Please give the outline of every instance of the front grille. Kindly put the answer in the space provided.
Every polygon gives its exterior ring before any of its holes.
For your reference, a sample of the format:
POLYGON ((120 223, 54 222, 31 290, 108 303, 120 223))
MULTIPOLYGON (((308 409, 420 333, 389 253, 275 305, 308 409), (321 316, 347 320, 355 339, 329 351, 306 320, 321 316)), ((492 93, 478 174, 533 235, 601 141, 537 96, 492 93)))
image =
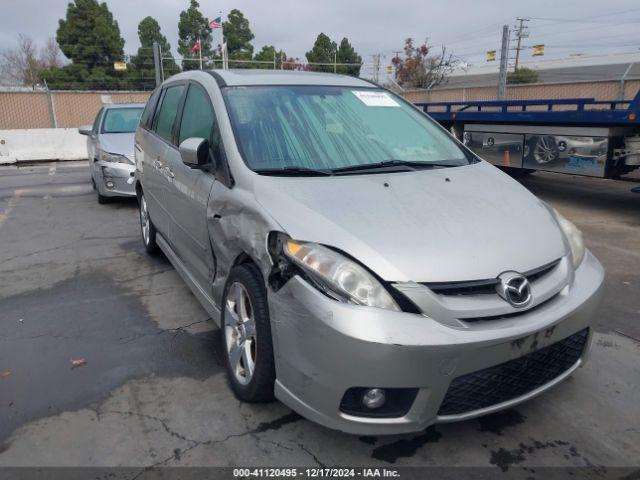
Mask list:
MULTIPOLYGON (((424 283, 424 285, 431 289, 435 293, 441 295, 471 295, 496 294, 496 287, 500 281, 496 278, 490 279, 472 281, 448 282, 432 283, 424 283)), ((550 263, 524 273, 523 274, 532 284, 551 272, 558 264, 560 261, 559 259, 550 263)))
POLYGON ((438 412, 439 416, 461 414, 488 407, 522 396, 542 386, 556 378, 575 364, 583 353, 589 333, 587 328, 573 335, 546 347, 513 360, 492 367, 455 378, 452 382, 438 412))
POLYGON ((488 321, 503 320, 531 313, 555 299, 557 294, 556 294, 542 302, 524 310, 520 310, 496 315, 464 318, 462 320, 468 323, 483 322, 488 321))

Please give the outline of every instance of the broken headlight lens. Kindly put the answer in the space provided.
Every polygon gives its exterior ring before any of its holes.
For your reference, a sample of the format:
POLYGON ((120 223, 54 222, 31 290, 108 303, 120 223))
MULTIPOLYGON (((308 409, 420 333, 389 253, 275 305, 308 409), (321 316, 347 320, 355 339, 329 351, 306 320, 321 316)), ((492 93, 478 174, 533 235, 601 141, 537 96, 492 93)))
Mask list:
POLYGON ((551 211, 562 230, 569 244, 572 255, 574 268, 577 268, 583 260, 585 253, 585 249, 583 241, 582 232, 570 221, 563 216, 556 210, 550 206, 551 211))
POLYGON ((399 307, 384 286, 371 274, 367 270, 348 258, 326 247, 314 243, 300 242, 287 239, 283 244, 283 251, 286 257, 305 272, 324 289, 333 293, 333 297, 356 304, 392 310, 400 311, 399 307))
POLYGON ((123 155, 115 154, 102 151, 100 155, 100 160, 111 163, 119 163, 133 165, 133 161, 123 155))

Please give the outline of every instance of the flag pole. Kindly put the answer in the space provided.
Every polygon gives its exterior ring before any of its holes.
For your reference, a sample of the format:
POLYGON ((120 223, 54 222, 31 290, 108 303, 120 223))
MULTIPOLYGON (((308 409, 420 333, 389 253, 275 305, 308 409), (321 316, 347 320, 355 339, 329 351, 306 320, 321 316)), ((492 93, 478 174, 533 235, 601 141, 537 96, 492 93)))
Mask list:
POLYGON ((198 37, 197 43, 199 46, 198 53, 199 51, 199 65, 201 71, 203 69, 202 52, 202 45, 200 39, 200 37, 198 37))
POLYGON ((222 17, 222 11, 219 11, 220 18, 221 24, 220 31, 221 29, 221 42, 222 64, 222 68, 224 69, 228 69, 228 62, 227 53, 224 36, 224 33, 222 17))

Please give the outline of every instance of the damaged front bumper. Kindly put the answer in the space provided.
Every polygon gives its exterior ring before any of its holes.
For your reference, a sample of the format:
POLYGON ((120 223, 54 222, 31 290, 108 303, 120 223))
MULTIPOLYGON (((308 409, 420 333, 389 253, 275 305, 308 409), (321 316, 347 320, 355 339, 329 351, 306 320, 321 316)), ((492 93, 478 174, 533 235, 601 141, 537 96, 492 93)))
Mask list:
POLYGON ((302 415, 325 426, 355 434, 391 434, 418 431, 436 423, 468 419, 513 406, 538 394, 558 383, 583 363, 587 354, 591 334, 588 327, 599 300, 604 274, 599 262, 588 251, 584 260, 575 272, 575 280, 552 300, 530 311, 511 317, 462 328, 455 328, 422 315, 347 304, 330 299, 297 275, 276 292, 269 290, 269 299, 277 377, 275 391, 277 398, 302 415), (544 361, 565 346, 575 355, 570 364, 543 384, 527 390, 514 390, 517 394, 509 398, 487 397, 492 404, 460 411, 464 402, 451 406, 451 392, 470 375, 478 375, 473 381, 486 381, 493 386, 499 371, 521 368, 528 363, 544 361), (358 387, 387 389, 412 392, 406 412, 398 416, 383 417, 355 415, 344 409, 345 392, 358 387), (574 340, 583 343, 577 348, 574 340))
POLYGON ((96 176, 95 181, 101 195, 110 197, 115 196, 135 196, 135 177, 134 179, 135 166, 131 164, 107 162, 100 160, 94 163, 94 171, 96 176))

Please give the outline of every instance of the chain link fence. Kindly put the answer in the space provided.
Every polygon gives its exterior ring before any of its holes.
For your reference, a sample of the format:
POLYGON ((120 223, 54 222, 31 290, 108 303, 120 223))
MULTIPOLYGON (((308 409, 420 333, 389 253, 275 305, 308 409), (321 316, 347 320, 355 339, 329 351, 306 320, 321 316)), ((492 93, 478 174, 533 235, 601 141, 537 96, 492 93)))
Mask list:
MULTIPOLYGON (((0 88, 0 129, 51 128, 76 128, 81 125, 92 123, 99 108, 105 103, 145 103, 149 95, 150 91, 57 91, 8 88, 0 88)), ((515 100, 589 97, 598 100, 608 100, 619 97, 620 81, 599 81, 550 84, 524 85, 507 86, 507 99, 515 100)), ((431 90, 408 90, 400 92, 407 100, 414 102, 480 101, 496 99, 496 87, 462 87, 448 88, 444 87, 431 90)), ((624 86, 624 98, 632 98, 640 88, 640 80, 628 80, 624 86)))
POLYGON ((147 91, 51 91, 46 89, 26 90, 11 88, 0 88, 0 130, 11 129, 56 128, 76 128, 81 125, 93 123, 97 112, 104 103, 145 103, 151 93, 147 91))

